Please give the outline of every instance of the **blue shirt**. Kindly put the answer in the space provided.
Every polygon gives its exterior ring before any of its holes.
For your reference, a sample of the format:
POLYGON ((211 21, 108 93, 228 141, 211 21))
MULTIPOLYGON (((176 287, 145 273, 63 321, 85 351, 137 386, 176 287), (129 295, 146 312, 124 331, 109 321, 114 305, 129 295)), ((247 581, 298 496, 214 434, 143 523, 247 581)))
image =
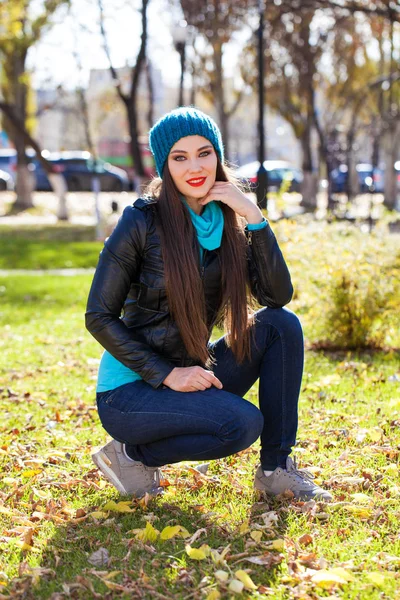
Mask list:
MULTIPOLYGON (((203 210, 202 215, 198 215, 189 207, 189 212, 198 237, 202 263, 204 255, 204 249, 214 249, 220 247, 224 222, 222 210, 217 202, 211 201, 203 210)), ((96 392, 102 392, 107 391, 128 383, 143 379, 140 375, 127 367, 111 355, 108 351, 104 351, 100 361, 96 392)), ((265 227, 267 223, 265 219, 259 224, 248 224, 246 228, 250 231, 261 229, 265 227)))

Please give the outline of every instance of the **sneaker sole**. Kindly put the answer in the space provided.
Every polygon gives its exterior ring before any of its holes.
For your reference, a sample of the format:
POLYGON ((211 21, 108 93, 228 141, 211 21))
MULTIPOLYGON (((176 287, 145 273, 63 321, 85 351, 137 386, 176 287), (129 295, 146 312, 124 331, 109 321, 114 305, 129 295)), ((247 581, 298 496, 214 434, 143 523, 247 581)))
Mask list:
POLYGON ((103 454, 101 451, 96 453, 92 454, 92 459, 94 463, 108 481, 122 494, 129 495, 129 494, 120 481, 115 475, 115 473, 109 467, 103 459, 103 454))
MULTIPOLYGON (((332 501, 334 497, 325 497, 321 494, 317 494, 313 496, 296 497, 295 494, 294 499, 307 502, 305 501, 313 500, 321 502, 322 501, 327 503, 332 501)), ((254 483, 254 489, 258 491, 266 494, 271 497, 276 497, 276 495, 265 488, 262 483, 257 480, 254 483)))
POLYGON ((139 489, 134 491, 130 491, 126 490, 120 481, 115 475, 114 471, 110 468, 102 458, 103 452, 99 451, 99 452, 92 454, 92 459, 94 463, 103 475, 121 494, 128 495, 132 495, 138 498, 140 498, 144 496, 146 492, 147 492, 155 496, 157 495, 161 495, 164 493, 164 489, 158 486, 154 486, 151 490, 145 489, 139 489))

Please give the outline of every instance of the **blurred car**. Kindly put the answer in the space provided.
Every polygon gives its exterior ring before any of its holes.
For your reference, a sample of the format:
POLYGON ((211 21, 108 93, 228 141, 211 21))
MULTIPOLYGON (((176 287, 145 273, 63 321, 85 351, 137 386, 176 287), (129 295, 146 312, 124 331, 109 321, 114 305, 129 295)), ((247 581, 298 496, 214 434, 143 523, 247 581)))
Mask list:
MULTIPOLYGON (((394 163, 394 169, 396 174, 397 190, 400 194, 400 160, 399 160, 394 163)), ((381 188, 382 186, 382 191, 384 190, 385 182, 385 169, 383 164, 382 175, 382 181, 381 188)))
MULTIPOLYGON (((373 168, 372 164, 368 163, 360 163, 356 165, 356 170, 358 178, 359 188, 359 193, 366 193, 370 190, 370 186, 373 184, 375 193, 383 193, 384 189, 384 168, 373 168)), ((347 189, 348 171, 347 165, 342 164, 331 172, 332 188, 332 193, 346 193, 347 189)))
MULTIPOLYGON (((292 181, 289 190, 299 192, 303 178, 303 173, 301 169, 294 167, 285 161, 279 160, 266 160, 263 164, 268 173, 268 187, 275 187, 279 189, 284 181, 292 181)), ((254 191, 257 186, 257 175, 260 165, 259 161, 254 161, 240 167, 236 172, 237 176, 244 181, 244 183, 249 185, 251 190, 254 191)))
POLYGON ((5 171, 1 170, 0 171, 0 191, 12 191, 14 188, 14 183, 13 179, 9 173, 5 171))
POLYGON ((12 166, 14 162, 16 165, 16 151, 13 149, 5 149, 1 148, 0 151, 0 169, 4 172, 8 173, 12 178, 13 168, 12 166))
MULTIPOLYGON (((49 162, 53 164, 56 172, 60 173, 64 176, 69 191, 90 191, 92 188, 92 181, 94 174, 99 177, 102 191, 120 192, 129 190, 129 179, 125 171, 99 159, 95 161, 90 153, 85 151, 66 151, 64 152, 43 154, 49 162)), ((44 169, 39 160, 35 158, 36 189, 40 191, 48 191, 52 190, 47 174, 44 169)))
MULTIPOLYGON (((11 147, 7 149, 0 149, 0 170, 1 170, 9 174, 15 187, 16 182, 17 166, 17 151, 11 147)), ((27 149, 26 154, 28 161, 28 167, 30 171, 34 171, 35 167, 33 163, 35 152, 31 149, 27 149)))

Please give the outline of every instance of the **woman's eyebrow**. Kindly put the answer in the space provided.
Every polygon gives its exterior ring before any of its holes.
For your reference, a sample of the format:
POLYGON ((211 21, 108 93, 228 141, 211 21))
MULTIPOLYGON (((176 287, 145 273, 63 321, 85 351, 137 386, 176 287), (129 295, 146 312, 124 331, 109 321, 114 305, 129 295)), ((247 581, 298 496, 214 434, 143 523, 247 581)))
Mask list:
MULTIPOLYGON (((186 153, 188 152, 184 150, 180 150, 176 149, 170 152, 172 153, 169 154, 180 153, 186 153)), ((200 147, 197 151, 201 151, 205 149, 212 148, 212 145, 208 145, 200 147)))

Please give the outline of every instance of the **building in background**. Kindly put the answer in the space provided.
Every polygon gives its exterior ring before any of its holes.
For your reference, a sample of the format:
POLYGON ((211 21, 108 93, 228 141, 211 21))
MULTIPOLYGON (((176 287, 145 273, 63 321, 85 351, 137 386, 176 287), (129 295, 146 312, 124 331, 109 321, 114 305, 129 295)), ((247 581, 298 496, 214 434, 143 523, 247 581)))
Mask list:
POLYGON ((41 147, 51 152, 55 151, 87 149, 83 117, 82 116, 76 91, 66 91, 60 88, 52 89, 36 90, 37 118, 37 127, 35 135, 41 147))
MULTIPOLYGON (((93 142, 100 158, 126 170, 132 180, 134 175, 130 153, 128 129, 125 108, 118 95, 109 69, 92 69, 85 94, 88 106, 90 127, 93 142)), ((49 90, 37 90, 38 122, 36 134, 42 148, 50 151, 69 150, 87 150, 88 146, 85 134, 84 120, 77 91, 49 90)), ((245 96, 229 122, 231 163, 238 166, 256 160, 258 139, 257 127, 258 121, 257 98, 250 94, 245 96)), ((282 159, 287 161, 298 167, 301 161, 299 145, 289 125, 279 115, 267 110, 267 155, 269 159, 282 159)), ((138 101, 140 140, 146 169, 149 174, 154 172, 153 160, 149 150, 147 133, 150 126, 148 116, 150 99, 145 73, 139 78, 138 101)), ((159 68, 151 67, 151 73, 153 89, 153 121, 177 106, 177 88, 166 85, 159 68)), ((217 118, 213 108, 201 93, 201 88, 196 95, 196 106, 217 118)), ((130 67, 126 66, 117 70, 124 92, 129 91, 130 67)), ((226 84, 227 105, 233 104, 234 99, 231 92, 232 82, 228 80, 226 84)), ((189 90, 185 90, 186 97, 189 98, 189 90)))

